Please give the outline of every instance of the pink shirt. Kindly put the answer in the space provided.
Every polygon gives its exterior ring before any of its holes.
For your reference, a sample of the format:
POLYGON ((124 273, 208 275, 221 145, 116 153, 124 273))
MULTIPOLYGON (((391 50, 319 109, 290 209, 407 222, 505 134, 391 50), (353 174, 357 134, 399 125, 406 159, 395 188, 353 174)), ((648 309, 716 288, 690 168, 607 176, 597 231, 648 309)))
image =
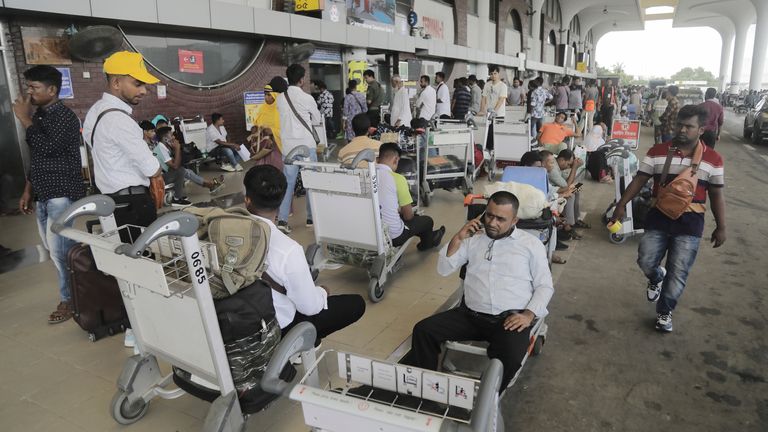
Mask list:
POLYGON ((713 99, 709 99, 702 103, 701 105, 707 108, 709 112, 709 115, 706 123, 705 124, 705 129, 710 131, 717 132, 722 125, 724 120, 724 115, 722 106, 717 102, 713 99))

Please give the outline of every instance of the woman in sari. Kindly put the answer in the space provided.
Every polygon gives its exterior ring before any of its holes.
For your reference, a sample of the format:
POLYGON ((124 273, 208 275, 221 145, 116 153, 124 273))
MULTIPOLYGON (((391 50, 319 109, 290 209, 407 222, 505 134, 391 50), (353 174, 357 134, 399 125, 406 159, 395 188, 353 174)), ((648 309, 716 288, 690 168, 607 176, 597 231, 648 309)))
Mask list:
POLYGON ((343 118, 345 133, 345 137, 348 143, 356 136, 352 127, 352 120, 357 114, 367 112, 366 96, 362 93, 356 90, 358 84, 357 80, 353 79, 348 81, 348 85, 344 101, 343 114, 343 118))

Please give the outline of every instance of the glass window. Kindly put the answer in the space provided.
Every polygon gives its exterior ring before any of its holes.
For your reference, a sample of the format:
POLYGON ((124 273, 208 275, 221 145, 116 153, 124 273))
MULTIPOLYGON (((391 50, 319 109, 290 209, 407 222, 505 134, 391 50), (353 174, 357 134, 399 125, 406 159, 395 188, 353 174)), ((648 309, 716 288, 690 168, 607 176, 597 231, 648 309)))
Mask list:
POLYGON ((408 14, 412 9, 412 0, 397 0, 396 5, 396 12, 403 15, 407 16, 408 14))
POLYGON ((479 0, 468 0, 467 4, 468 12, 468 13, 476 16, 479 14, 478 1, 479 0))
POLYGON ((212 35, 199 35, 193 36, 184 34, 146 30, 137 30, 125 29, 127 39, 153 66, 174 79, 189 85, 209 86, 223 83, 235 77, 243 71, 259 53, 264 39, 245 39, 212 35))
POLYGON ((497 22, 498 12, 498 1, 496 0, 491 0, 489 8, 490 8, 489 15, 489 20, 494 23, 497 22))

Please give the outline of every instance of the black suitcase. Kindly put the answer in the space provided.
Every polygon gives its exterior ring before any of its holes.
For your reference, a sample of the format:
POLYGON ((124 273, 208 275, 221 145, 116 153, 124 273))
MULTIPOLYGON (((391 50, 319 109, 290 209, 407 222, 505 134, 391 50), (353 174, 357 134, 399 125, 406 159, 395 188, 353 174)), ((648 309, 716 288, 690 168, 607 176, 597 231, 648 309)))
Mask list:
POLYGON ((95 341, 109 335, 113 335, 124 331, 130 323, 124 306, 118 284, 116 279, 98 270, 89 246, 78 244, 70 249, 67 256, 67 265, 70 276, 70 286, 74 311, 74 319, 82 329, 88 332, 90 341, 95 341))

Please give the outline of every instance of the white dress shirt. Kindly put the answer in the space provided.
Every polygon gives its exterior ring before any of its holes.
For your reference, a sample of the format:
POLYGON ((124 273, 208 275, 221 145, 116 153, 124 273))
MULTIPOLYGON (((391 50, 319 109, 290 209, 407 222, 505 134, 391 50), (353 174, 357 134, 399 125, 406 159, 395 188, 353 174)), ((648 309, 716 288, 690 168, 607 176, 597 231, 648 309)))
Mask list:
POLYGON ((394 92, 390 120, 392 125, 395 125, 399 120, 401 125, 411 126, 410 125, 412 118, 410 103, 408 93, 405 87, 402 87, 394 92))
POLYGON ((143 139, 143 132, 136 121, 128 115, 118 112, 111 112, 104 115, 100 121, 93 137, 95 144, 91 142, 91 135, 98 115, 107 109, 116 108, 132 114, 132 107, 124 101, 113 95, 106 93, 89 109, 83 124, 83 137, 86 143, 91 147, 94 164, 94 172, 95 182, 101 193, 110 194, 131 186, 149 186, 150 182, 149 178, 155 174, 160 167, 159 162, 143 139))
POLYGON ((438 85, 436 92, 436 114, 439 116, 446 115, 451 116, 450 105, 450 93, 447 85, 443 82, 438 85))
MULTIPOLYGON (((288 154, 294 148, 300 145, 305 145, 311 149, 316 148, 316 144, 310 131, 305 128, 293 112, 285 98, 285 94, 280 94, 277 98, 277 106, 279 113, 282 144, 284 155, 288 154)), ((310 95, 306 93, 298 86, 289 86, 287 91, 296 110, 310 128, 312 128, 313 124, 320 123, 322 118, 317 106, 315 99, 310 95)))
POLYGON ((215 141, 220 140, 226 142, 227 140, 227 131, 223 125, 217 128, 213 123, 208 126, 206 133, 206 148, 207 152, 210 152, 220 145, 215 141))
POLYGON ((271 220, 254 215, 254 217, 268 223, 271 231, 269 246, 266 258, 267 272, 275 281, 287 290, 285 295, 272 290, 272 294, 277 320, 281 328, 288 326, 294 319, 296 310, 306 316, 312 316, 327 308, 327 294, 325 290, 315 285, 310 272, 302 246, 278 230, 271 220))
POLYGON ((495 315, 510 310, 530 310, 538 317, 543 317, 548 313, 546 308, 554 292, 553 284, 545 247, 538 238, 520 229, 515 229, 511 235, 503 239, 493 240, 484 234, 479 234, 464 240, 459 248, 451 257, 447 257, 448 243, 439 252, 437 271, 441 276, 448 276, 467 262, 467 270, 464 283, 464 297, 467 307, 476 312, 495 315))
POLYGON ((435 88, 431 86, 426 86, 422 91, 418 98, 417 105, 420 108, 419 117, 427 120, 431 120, 435 113, 436 109, 436 100, 437 98, 435 88))
POLYGON ((382 221, 387 228, 391 239, 399 237, 403 232, 405 227, 399 213, 399 208, 396 185, 394 179, 391 174, 392 170, 389 166, 382 164, 377 164, 377 177, 379 184, 378 194, 381 213, 382 221))

